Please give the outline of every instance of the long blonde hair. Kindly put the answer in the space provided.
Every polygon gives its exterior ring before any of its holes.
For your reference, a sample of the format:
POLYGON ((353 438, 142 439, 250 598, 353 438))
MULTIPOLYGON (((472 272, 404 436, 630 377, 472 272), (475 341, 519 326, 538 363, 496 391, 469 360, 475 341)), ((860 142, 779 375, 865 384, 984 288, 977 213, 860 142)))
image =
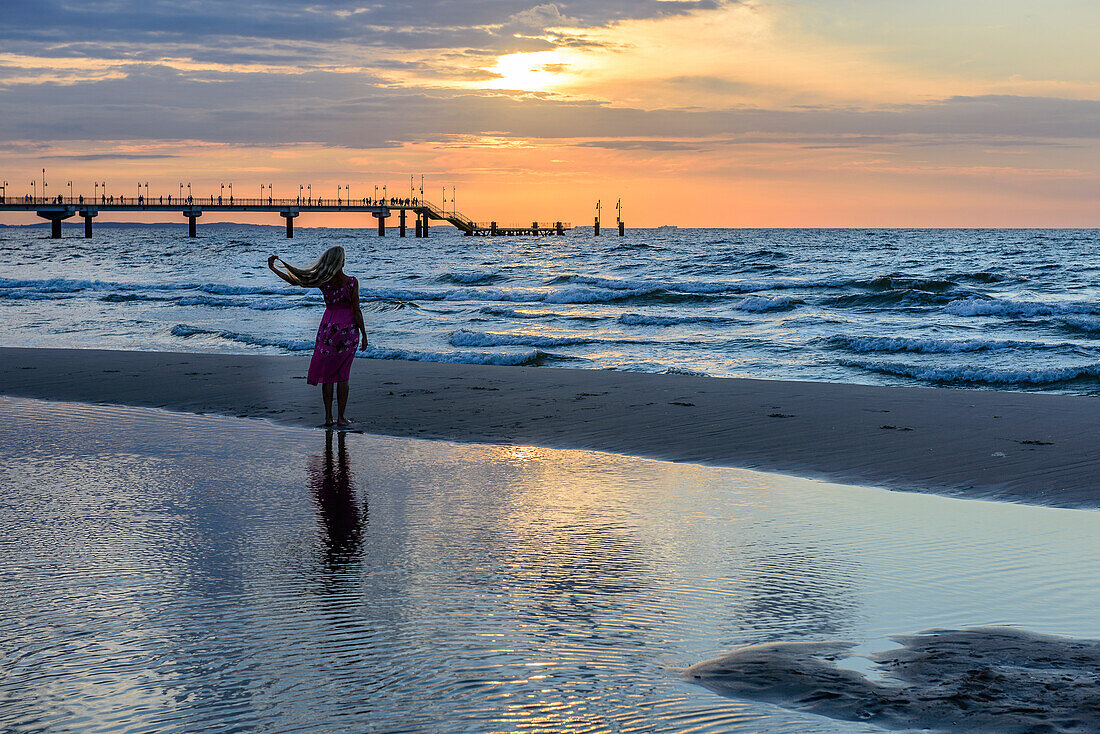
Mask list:
POLYGON ((343 247, 335 246, 326 250, 315 263, 307 268, 299 268, 288 263, 280 258, 276 258, 284 267, 289 280, 296 285, 307 288, 318 287, 332 279, 337 273, 341 271, 345 263, 345 252, 343 247))

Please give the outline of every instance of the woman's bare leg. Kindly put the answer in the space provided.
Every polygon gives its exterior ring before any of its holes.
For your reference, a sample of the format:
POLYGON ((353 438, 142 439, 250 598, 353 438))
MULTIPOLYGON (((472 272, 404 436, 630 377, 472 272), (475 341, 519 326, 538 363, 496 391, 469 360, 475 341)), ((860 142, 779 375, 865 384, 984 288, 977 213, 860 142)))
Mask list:
POLYGON ((345 417, 345 410, 350 389, 349 381, 343 381, 336 384, 338 412, 337 425, 346 425, 352 422, 345 417))
POLYGON ((325 421, 325 425, 332 425, 334 422, 332 415, 333 389, 333 383, 322 383, 321 387, 326 416, 325 421))

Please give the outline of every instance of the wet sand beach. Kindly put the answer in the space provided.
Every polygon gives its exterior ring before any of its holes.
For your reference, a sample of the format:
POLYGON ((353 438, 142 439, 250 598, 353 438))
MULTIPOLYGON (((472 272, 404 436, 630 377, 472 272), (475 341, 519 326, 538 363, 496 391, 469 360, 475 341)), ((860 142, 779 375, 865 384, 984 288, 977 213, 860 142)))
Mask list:
MULTIPOLYGON (((551 369, 359 359, 354 366, 349 414, 362 432, 384 435, 598 450, 673 461, 743 467, 860 484, 1067 507, 1100 506, 1100 401, 1084 396, 699 377, 588 370, 551 369)), ((0 349, 0 394, 41 399, 155 407, 179 411, 266 419, 286 425, 316 426, 322 419, 318 390, 304 383, 308 358, 288 356, 4 348, 0 349)))

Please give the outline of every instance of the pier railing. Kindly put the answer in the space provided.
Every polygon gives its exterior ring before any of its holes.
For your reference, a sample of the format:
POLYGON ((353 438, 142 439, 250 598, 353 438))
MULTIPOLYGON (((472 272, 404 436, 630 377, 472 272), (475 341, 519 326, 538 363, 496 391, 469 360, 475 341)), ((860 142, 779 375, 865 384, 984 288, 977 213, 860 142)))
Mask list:
POLYGON ((0 211, 32 211, 51 222, 51 237, 61 237, 61 221, 78 215, 84 219, 86 237, 92 237, 92 220, 100 214, 108 212, 136 212, 175 211, 187 218, 189 236, 196 236, 196 222, 204 213, 255 212, 274 212, 284 218, 288 237, 293 237, 294 219, 305 213, 369 213, 378 219, 378 234, 385 235, 386 221, 393 213, 399 214, 399 236, 405 236, 408 214, 414 215, 416 237, 427 237, 430 219, 445 221, 467 235, 505 235, 524 236, 561 235, 573 225, 559 221, 526 221, 520 222, 476 221, 454 209, 449 210, 417 197, 354 198, 305 196, 292 198, 227 196, 210 194, 198 197, 192 195, 96 194, 92 198, 81 194, 50 196, 23 195, 13 197, 0 190, 0 211))

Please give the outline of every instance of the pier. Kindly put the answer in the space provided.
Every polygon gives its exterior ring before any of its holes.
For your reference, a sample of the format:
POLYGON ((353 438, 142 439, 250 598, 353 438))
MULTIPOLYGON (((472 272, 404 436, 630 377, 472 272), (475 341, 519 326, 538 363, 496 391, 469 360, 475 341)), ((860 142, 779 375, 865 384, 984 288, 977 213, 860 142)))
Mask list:
POLYGON ((51 222, 51 238, 61 238, 61 221, 75 217, 84 218, 84 237, 92 237, 94 218, 106 212, 173 212, 187 219, 189 237, 197 237, 198 219, 205 213, 248 212, 268 212, 277 214, 285 220, 286 237, 293 238, 295 218, 306 213, 369 213, 376 218, 378 235, 386 236, 387 220, 396 215, 399 237, 405 237, 412 218, 414 237, 429 237, 430 222, 446 222, 469 236, 532 236, 563 235, 572 228, 572 224, 561 221, 498 225, 496 221, 484 222, 475 221, 454 210, 446 210, 428 201, 414 197, 363 198, 353 200, 317 197, 284 199, 269 197, 264 198, 145 196, 103 196, 89 198, 84 196, 56 197, 12 196, 0 197, 0 211, 30 211, 51 222))

